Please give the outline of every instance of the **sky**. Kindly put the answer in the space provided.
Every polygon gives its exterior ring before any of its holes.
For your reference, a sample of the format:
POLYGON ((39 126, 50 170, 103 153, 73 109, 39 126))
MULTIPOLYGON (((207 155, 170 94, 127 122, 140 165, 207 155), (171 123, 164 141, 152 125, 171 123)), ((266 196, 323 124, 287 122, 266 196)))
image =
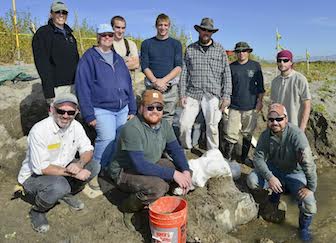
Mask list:
MULTIPOLYGON (((336 54, 336 0, 321 0, 317 1, 311 0, 283 0, 279 1, 271 0, 241 0, 237 1, 215 0, 202 1, 198 0, 169 0, 165 1, 151 0, 124 0, 120 1, 104 0, 64 0, 69 9, 68 25, 73 26, 75 10, 80 21, 86 18, 89 24, 94 27, 101 23, 109 23, 111 18, 115 15, 120 15, 126 18, 127 24, 127 34, 137 37, 146 38, 153 37, 156 33, 154 24, 158 14, 165 13, 170 17, 174 25, 183 30, 192 37, 192 41, 196 41, 199 37, 194 28, 195 23, 199 25, 203 17, 213 18, 215 27, 220 29, 212 38, 223 45, 225 49, 232 50, 236 42, 247 41, 253 49, 254 54, 266 60, 273 60, 276 54, 275 33, 277 28, 282 37, 279 44, 292 51, 296 59, 303 58, 307 49, 311 56, 327 56, 336 54)), ((46 23, 50 9, 51 1, 45 0, 16 0, 17 13, 29 11, 41 26, 46 23)), ((0 0, 0 16, 4 16, 12 7, 12 0, 0 0)))

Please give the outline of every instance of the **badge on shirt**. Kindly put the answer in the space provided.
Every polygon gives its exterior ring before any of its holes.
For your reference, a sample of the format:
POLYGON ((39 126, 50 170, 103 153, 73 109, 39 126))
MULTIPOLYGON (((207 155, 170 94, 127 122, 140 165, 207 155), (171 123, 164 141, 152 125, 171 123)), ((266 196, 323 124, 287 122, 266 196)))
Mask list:
POLYGON ((48 146, 48 150, 55 150, 60 148, 60 143, 56 143, 54 144, 49 144, 48 146))
POLYGON ((247 70, 248 76, 250 78, 252 78, 254 75, 255 71, 253 70, 247 70))

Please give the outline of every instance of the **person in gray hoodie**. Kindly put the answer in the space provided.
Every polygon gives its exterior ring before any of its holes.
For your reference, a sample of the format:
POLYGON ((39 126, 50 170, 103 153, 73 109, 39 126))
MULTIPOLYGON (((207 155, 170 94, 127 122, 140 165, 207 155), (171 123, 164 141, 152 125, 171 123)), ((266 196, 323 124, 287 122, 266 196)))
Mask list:
POLYGON ((311 234, 308 228, 312 220, 312 216, 317 212, 316 201, 314 195, 317 185, 317 181, 316 166, 313 159, 311 149, 304 133, 299 127, 288 122, 288 118, 286 109, 282 104, 275 103, 269 106, 268 119, 268 127, 260 136, 253 159, 253 163, 255 168, 247 178, 247 184, 249 188, 254 190, 262 188, 264 189, 268 188, 273 191, 268 200, 272 203, 278 205, 280 201, 280 195, 284 192, 288 192, 296 198, 300 212, 299 215, 299 229, 300 237, 303 241, 307 241, 311 240, 311 234))

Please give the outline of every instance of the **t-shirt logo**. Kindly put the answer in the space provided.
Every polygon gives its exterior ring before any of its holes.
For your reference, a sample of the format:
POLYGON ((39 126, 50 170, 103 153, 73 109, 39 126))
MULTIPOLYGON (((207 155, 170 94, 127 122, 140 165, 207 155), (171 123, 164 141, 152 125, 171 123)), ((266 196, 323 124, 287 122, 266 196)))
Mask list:
POLYGON ((254 76, 255 71, 253 70, 247 70, 248 77, 251 78, 254 76))
POLYGON ((157 93, 153 93, 153 98, 159 98, 159 95, 157 93))

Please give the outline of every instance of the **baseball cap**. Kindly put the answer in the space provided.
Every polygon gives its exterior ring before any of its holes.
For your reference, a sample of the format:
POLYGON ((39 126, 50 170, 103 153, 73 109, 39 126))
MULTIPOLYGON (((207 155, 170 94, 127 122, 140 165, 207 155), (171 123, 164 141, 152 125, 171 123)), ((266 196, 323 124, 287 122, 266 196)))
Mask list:
POLYGON ((284 50, 280 51, 277 55, 277 59, 282 58, 286 58, 290 60, 291 61, 293 61, 293 53, 292 55, 291 51, 287 50, 284 50))
POLYGON ((285 107, 281 104, 277 103, 274 103, 269 106, 268 116, 269 116, 271 112, 276 112, 280 117, 283 116, 287 116, 287 112, 285 107))
POLYGON ((163 97, 162 93, 156 90, 152 89, 151 90, 147 90, 143 93, 142 98, 142 104, 144 105, 148 105, 156 103, 160 103, 160 104, 164 105, 163 97))
POLYGON ((113 32, 112 26, 109 24, 100 24, 97 28, 96 33, 97 31, 97 34, 112 32, 113 32))
POLYGON ((54 1, 51 6, 51 11, 53 12, 62 11, 60 10, 67 11, 68 13, 68 8, 66 6, 64 2, 60 1, 54 1))
POLYGON ((75 95, 74 95, 70 93, 63 93, 63 94, 56 96, 54 101, 53 103, 54 105, 59 104, 66 103, 64 102, 69 102, 73 103, 78 106, 78 101, 75 95))

